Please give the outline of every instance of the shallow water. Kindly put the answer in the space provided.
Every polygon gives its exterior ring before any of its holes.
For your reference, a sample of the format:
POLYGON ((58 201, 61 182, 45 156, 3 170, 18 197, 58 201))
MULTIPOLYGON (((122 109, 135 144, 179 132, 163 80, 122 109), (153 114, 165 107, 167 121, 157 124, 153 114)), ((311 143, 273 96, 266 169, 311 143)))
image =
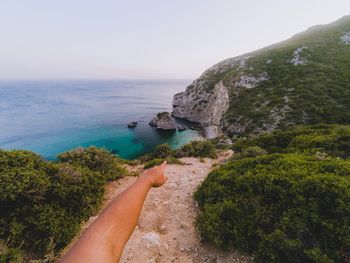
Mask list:
POLYGON ((160 111, 170 111, 172 96, 183 90, 191 82, 186 80, 143 81, 139 80, 130 80, 126 81, 112 80, 59 81, 0 81, 0 148, 7 149, 26 149, 34 151, 49 159, 55 159, 57 154, 80 146, 86 147, 92 145, 108 148, 123 158, 132 159, 153 149, 157 144, 168 143, 175 148, 199 137, 198 131, 189 130, 180 132, 160 132, 148 126, 149 120, 160 111), (138 126, 134 129, 128 129, 126 124, 130 121, 138 121, 138 126))

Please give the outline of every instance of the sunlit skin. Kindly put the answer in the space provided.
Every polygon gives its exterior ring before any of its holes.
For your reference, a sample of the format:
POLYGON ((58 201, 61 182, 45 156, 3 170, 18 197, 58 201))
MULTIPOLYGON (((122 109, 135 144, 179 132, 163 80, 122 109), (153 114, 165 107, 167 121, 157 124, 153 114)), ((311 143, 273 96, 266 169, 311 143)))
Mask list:
POLYGON ((103 262, 118 262, 122 254, 124 247, 131 235, 137 223, 145 198, 152 187, 160 187, 169 179, 165 175, 166 161, 160 165, 143 171, 139 178, 129 187, 124 191, 114 198, 114 200, 105 208, 101 214, 82 235, 65 255, 60 262, 68 263, 72 262, 76 263, 103 262))

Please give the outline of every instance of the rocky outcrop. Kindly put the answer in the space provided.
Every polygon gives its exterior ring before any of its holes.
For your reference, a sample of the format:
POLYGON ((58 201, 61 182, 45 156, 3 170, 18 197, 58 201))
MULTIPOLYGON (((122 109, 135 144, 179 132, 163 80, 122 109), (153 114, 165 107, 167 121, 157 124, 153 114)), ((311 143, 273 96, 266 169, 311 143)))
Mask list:
POLYGON ((130 121, 132 122, 129 122, 127 126, 129 127, 127 128, 136 128, 138 123, 134 121, 130 121))
POLYGON ((341 41, 347 45, 349 45, 350 43, 350 32, 347 32, 347 33, 341 36, 341 41))
POLYGON ((200 123, 203 128, 204 134, 205 136, 210 138, 217 137, 220 133, 220 129, 218 128, 221 118, 228 108, 229 104, 229 97, 227 89, 220 80, 212 90, 200 90, 201 81, 195 81, 192 85, 188 87, 186 91, 175 95, 173 99, 173 110, 172 114, 174 117, 183 118, 193 122, 200 123))
POLYGON ((158 113, 149 123, 149 125, 158 129, 165 130, 176 130, 176 124, 174 120, 171 116, 169 112, 160 112, 162 113, 158 113))
POLYGON ((304 52, 302 52, 308 48, 304 46, 301 47, 297 48, 293 53, 293 58, 291 59, 291 63, 294 65, 305 65, 307 62, 306 58, 304 56, 303 58, 304 52))

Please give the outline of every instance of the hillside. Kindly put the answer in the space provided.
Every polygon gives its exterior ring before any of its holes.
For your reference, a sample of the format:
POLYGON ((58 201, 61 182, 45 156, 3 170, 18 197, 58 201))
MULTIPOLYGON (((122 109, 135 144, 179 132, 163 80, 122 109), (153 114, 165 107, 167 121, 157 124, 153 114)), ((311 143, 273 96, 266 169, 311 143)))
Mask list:
POLYGON ((223 132, 230 136, 234 136, 263 133, 297 124, 308 124, 325 123, 350 124, 350 16, 346 16, 331 24, 313 27, 287 40, 254 52, 225 60, 215 65, 206 71, 183 92, 175 95, 173 101, 173 116, 200 123, 203 127, 206 136, 215 137, 223 132))

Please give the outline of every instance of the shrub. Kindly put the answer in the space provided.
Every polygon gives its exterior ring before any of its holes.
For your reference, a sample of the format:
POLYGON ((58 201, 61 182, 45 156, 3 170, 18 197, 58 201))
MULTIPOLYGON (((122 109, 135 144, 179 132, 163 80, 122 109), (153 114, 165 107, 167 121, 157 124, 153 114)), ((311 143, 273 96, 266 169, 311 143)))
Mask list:
POLYGON ((255 157, 267 154, 267 151, 258 146, 251 146, 242 150, 242 152, 240 153, 235 154, 234 157, 235 159, 239 159, 246 158, 255 157))
POLYGON ((60 154, 57 158, 62 162, 66 162, 75 165, 86 167, 95 172, 98 172, 105 177, 106 180, 113 180, 118 179, 122 177, 127 174, 126 169, 122 167, 122 161, 116 157, 109 151, 105 149, 91 146, 87 148, 77 148, 71 151, 60 154))
POLYGON ((156 146, 151 155, 153 159, 154 158, 165 158, 173 156, 173 151, 170 146, 169 144, 161 144, 156 146))
POLYGON ((194 141, 185 145, 179 149, 175 151, 175 156, 179 158, 186 157, 201 157, 216 158, 217 156, 215 145, 213 142, 206 140, 204 141, 194 141))
POLYGON ((250 146, 258 146, 264 149, 270 153, 290 153, 294 152, 307 153, 313 153, 317 151, 323 151, 330 155, 345 158, 350 157, 350 125, 328 125, 320 124, 322 125, 304 126, 298 126, 282 131, 276 131, 270 134, 266 134, 255 138, 248 138, 241 139, 234 143, 233 148, 236 152, 240 152, 244 149, 250 146))
POLYGON ((255 253, 257 261, 268 262, 345 262, 345 255, 349 255, 350 233, 350 160, 344 160, 328 157, 321 160, 313 156, 298 154, 273 154, 232 161, 211 172, 195 194, 195 198, 200 206, 201 212, 197 219, 197 226, 204 241, 210 242, 224 249, 235 248, 246 252, 255 253))
MULTIPOLYGON (((72 240, 79 230, 82 222, 86 220, 97 211, 102 201, 106 179, 104 175, 89 168, 69 163, 56 163, 45 161, 39 156, 28 151, 0 151, 0 239, 2 253, 0 257, 2 261, 14 261, 22 255, 26 258, 42 258, 48 254, 56 254, 72 240)), ((96 162, 92 161, 84 164, 89 165, 96 162)), ((85 160, 87 155, 83 155, 85 160)))

